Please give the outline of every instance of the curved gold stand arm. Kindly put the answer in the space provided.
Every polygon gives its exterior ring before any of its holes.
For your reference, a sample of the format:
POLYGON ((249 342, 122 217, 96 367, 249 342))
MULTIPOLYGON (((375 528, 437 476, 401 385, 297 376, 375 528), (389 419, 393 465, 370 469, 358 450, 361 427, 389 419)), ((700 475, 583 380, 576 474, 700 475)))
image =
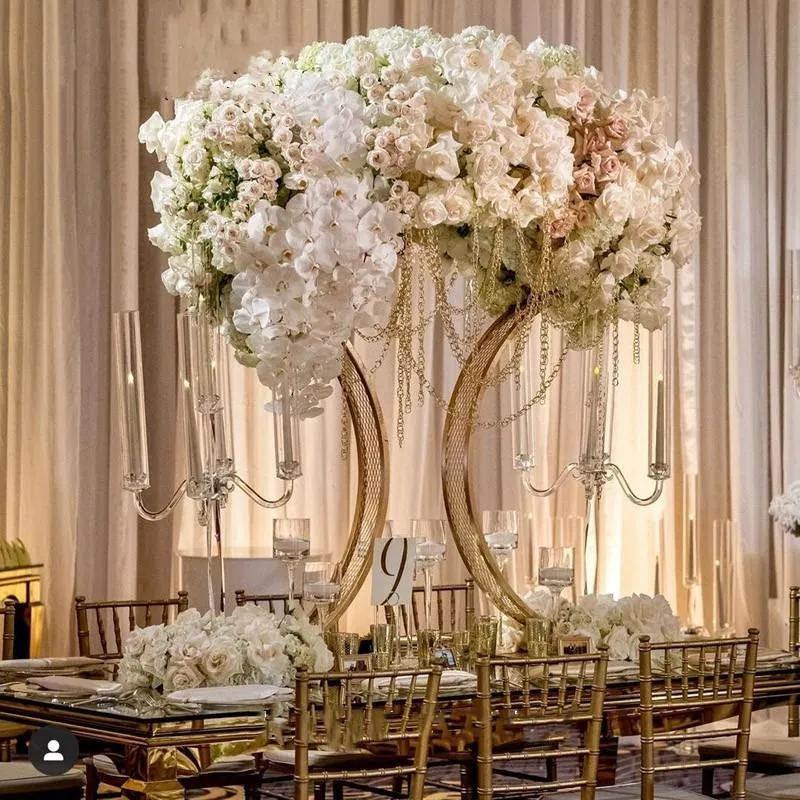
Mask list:
POLYGON ((326 626, 334 626, 360 590, 370 570, 374 540, 382 535, 388 506, 389 486, 389 448, 385 425, 375 391, 364 367, 349 344, 345 348, 342 370, 339 380, 353 425, 358 467, 355 508, 346 549, 337 566, 340 589, 339 597, 326 613, 326 626))
POLYGON ((495 562, 475 521, 469 477, 468 458, 474 421, 485 384, 485 377, 497 354, 514 330, 516 323, 516 314, 512 309, 497 319, 482 337, 469 357, 458 378, 450 400, 444 431, 442 478, 446 511, 456 545, 464 563, 478 585, 501 612, 522 623, 534 613, 511 586, 495 562))
POLYGON ((165 507, 157 511, 151 511, 144 506, 142 499, 143 491, 138 491, 134 492, 134 501, 137 512, 141 517, 149 521, 158 521, 163 519, 170 514, 177 504, 182 498, 186 490, 187 482, 185 478, 175 491, 165 507))
POLYGON ((264 497, 241 477, 235 474, 232 478, 234 485, 241 489, 249 498, 262 507, 271 509, 281 507, 287 504, 293 493, 294 481, 289 481, 287 487, 282 495, 276 500, 270 500, 264 497))

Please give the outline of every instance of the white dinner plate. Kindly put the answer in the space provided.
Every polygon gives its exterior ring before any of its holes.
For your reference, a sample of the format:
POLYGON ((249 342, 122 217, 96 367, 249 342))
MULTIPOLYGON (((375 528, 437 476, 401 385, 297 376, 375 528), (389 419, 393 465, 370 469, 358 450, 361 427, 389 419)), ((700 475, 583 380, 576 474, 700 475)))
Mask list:
POLYGON ((166 696, 167 700, 184 703, 195 703, 206 706, 258 706, 291 699, 294 693, 292 689, 288 688, 265 685, 245 685, 241 686, 201 687, 174 691, 166 696))
POLYGON ((112 696, 118 694, 122 688, 122 684, 112 681, 91 679, 58 675, 38 676, 28 678, 27 683, 41 689, 69 694, 75 696, 112 696))

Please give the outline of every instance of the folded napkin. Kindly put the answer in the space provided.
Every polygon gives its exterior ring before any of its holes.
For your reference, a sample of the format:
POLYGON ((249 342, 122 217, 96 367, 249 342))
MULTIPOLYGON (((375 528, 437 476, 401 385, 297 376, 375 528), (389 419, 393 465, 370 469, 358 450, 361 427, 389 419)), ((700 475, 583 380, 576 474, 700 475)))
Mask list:
MULTIPOLYGON (((460 670, 455 669, 442 671, 439 690, 469 689, 476 687, 477 679, 475 674, 460 670)), ((389 691, 392 679, 388 676, 378 678, 373 681, 373 689, 385 693, 389 691)), ((394 684, 395 690, 408 689, 411 685, 413 678, 410 674, 396 677, 394 684)), ((420 692, 425 691, 427 684, 427 675, 420 675, 416 677, 415 691, 420 692)), ((364 691, 368 690, 368 681, 364 681, 364 691)))
POLYGON ((68 670, 76 670, 101 667, 106 663, 100 659, 77 656, 79 657, 63 657, 18 659, 0 660, 0 671, 21 673, 36 672, 56 672, 68 670))
POLYGON ((165 698, 170 702, 195 703, 202 705, 222 705, 226 706, 249 705, 257 705, 291 699, 293 695, 292 689, 267 685, 237 685, 235 686, 209 687, 201 687, 174 691, 165 698))
POLYGON ((84 678, 53 675, 55 676, 42 676, 28 678, 27 683, 43 689, 51 691, 64 692, 76 695, 84 695, 88 697, 96 695, 112 696, 120 692, 122 688, 121 684, 113 681, 88 679, 84 678))

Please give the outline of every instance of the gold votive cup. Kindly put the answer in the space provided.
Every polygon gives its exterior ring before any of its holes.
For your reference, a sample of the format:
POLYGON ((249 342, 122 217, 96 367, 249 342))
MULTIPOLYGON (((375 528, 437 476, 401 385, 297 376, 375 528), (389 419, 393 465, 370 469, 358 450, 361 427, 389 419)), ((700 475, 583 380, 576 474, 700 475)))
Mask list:
POLYGON ((529 657, 536 658, 544 658, 549 656, 552 625, 550 620, 538 617, 531 617, 526 619, 525 624, 525 637, 526 647, 529 657))
POLYGON ((451 647, 456 660, 457 668, 464 670, 470 670, 470 635, 469 631, 454 631, 451 635, 451 647))
POLYGON ((491 616, 482 616, 474 619, 471 627, 469 649, 471 658, 475 658, 481 654, 486 654, 494 658, 496 654, 498 631, 498 619, 491 616))
POLYGON ((388 623, 378 623, 370 625, 373 649, 372 664, 374 670, 384 670, 389 669, 393 661, 394 650, 395 646, 395 626, 388 623))
POLYGON ((430 629, 422 629, 417 631, 417 648, 418 664, 420 668, 427 668, 431 666, 431 662, 433 651, 439 648, 441 640, 441 631, 430 629))

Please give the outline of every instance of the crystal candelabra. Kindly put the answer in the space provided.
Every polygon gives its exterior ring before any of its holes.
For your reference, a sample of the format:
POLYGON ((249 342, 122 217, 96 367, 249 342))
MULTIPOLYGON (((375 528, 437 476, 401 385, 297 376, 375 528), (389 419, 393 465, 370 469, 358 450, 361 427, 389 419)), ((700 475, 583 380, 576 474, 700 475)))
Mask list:
POLYGON ((178 314, 179 371, 178 378, 182 410, 186 461, 186 475, 164 508, 153 511, 144 505, 143 494, 150 486, 139 311, 123 311, 115 313, 115 338, 119 408, 122 439, 122 487, 133 493, 136 510, 142 518, 152 521, 162 520, 172 512, 184 495, 197 503, 197 522, 206 529, 209 606, 212 611, 218 610, 213 587, 213 551, 216 544, 220 590, 219 611, 224 610, 225 584, 221 513, 233 488, 238 487, 254 502, 267 509, 284 506, 292 495, 293 481, 302 474, 299 452, 299 433, 297 416, 292 411, 293 397, 290 381, 273 395, 277 474, 285 483, 284 493, 275 500, 266 499, 236 472, 233 451, 227 352, 220 330, 201 307, 178 314))
MULTIPOLYGON (((669 329, 666 325, 663 330, 650 332, 648 344, 649 357, 648 476, 654 483, 653 491, 647 496, 637 496, 620 467, 610 459, 615 385, 610 329, 606 329, 594 346, 583 352, 581 442, 579 459, 565 465, 550 486, 541 489, 533 484, 531 473, 535 465, 535 458, 532 428, 527 414, 521 414, 512 426, 514 468, 520 472, 525 489, 536 497, 546 497, 556 492, 570 475, 581 482, 585 489, 586 505, 584 539, 584 593, 597 592, 600 527, 600 504, 605 484, 616 478, 628 500, 642 507, 654 503, 661 496, 664 480, 670 476, 670 374, 671 360, 669 329)), ((512 377, 512 405, 517 408, 524 408, 529 396, 526 377, 522 369, 512 377)))

